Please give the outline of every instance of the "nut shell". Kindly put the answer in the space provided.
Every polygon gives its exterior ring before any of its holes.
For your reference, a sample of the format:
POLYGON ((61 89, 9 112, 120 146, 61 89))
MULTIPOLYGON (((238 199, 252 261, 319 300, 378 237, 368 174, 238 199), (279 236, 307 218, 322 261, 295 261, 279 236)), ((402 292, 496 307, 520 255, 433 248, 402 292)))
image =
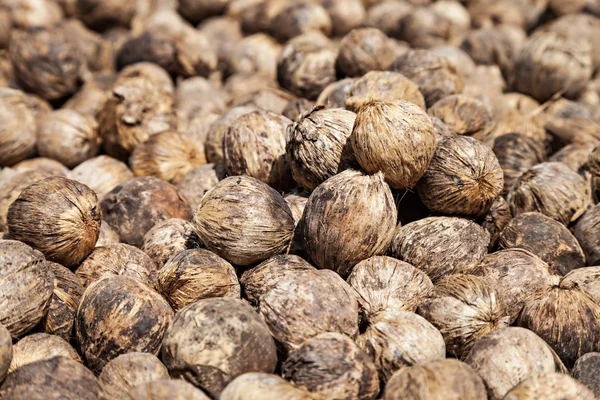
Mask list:
POLYGON ((81 363, 81 359, 75 350, 66 340, 54 335, 43 333, 36 333, 25 337, 17 342, 13 347, 13 356, 8 372, 12 373, 18 369, 38 361, 47 360, 60 356, 69 358, 77 362, 81 363))
POLYGON ((53 273, 54 277, 54 289, 48 310, 41 322, 40 326, 46 333, 54 335, 68 341, 72 338, 76 312, 84 289, 81 279, 68 269, 56 263, 48 262, 53 273))
POLYGON ((19 162, 12 167, 15 171, 20 172, 35 171, 39 171, 43 173, 47 173, 48 175, 65 176, 69 173, 69 169, 64 165, 58 161, 49 158, 39 157, 29 159, 19 162))
POLYGON ((99 378, 100 383, 103 389, 105 397, 116 400, 128 400, 127 394, 133 387, 162 379, 169 379, 168 371, 156 356, 146 353, 132 352, 119 356, 111 361, 103 368, 99 378))
POLYGON ((154 381, 139 385, 131 389, 127 395, 127 400, 209 400, 210 398, 204 394, 201 390, 183 380, 175 379, 160 379, 154 381))
POLYGON ((199 248, 203 245, 194 227, 193 223, 177 218, 173 218, 158 223, 145 234, 142 249, 146 254, 152 258, 159 269, 170 259, 185 250, 199 248))
POLYGON ((588 265, 598 265, 600 262, 600 247, 598 247, 598 243, 600 243, 600 236, 596 227, 600 221, 600 206, 594 206, 594 207, 585 212, 582 217, 578 220, 573 229, 573 233, 583 249, 586 259, 588 265))
POLYGON ((101 155, 83 162, 67 174, 68 178, 84 184, 91 188, 97 195, 99 199, 103 199, 107 193, 117 186, 133 178, 133 174, 126 164, 118 160, 106 155, 101 155))
POLYGON ((351 31, 341 40, 336 65, 337 70, 341 75, 349 77, 360 77, 371 71, 384 71, 388 69, 394 60, 395 54, 393 48, 394 44, 392 39, 388 38, 385 33, 376 28, 359 28, 351 31))
POLYGON ((37 137, 36 136, 36 127, 35 116, 28 104, 25 94, 18 90, 7 88, 0 88, 0 121, 2 121, 2 129, 0 129, 0 166, 11 166, 29 157, 34 154, 37 137))
POLYGON ((600 267, 585 267, 581 268, 575 269, 568 273, 563 279, 563 283, 566 285, 573 285, 579 287, 584 292, 593 300, 598 304, 600 304, 600 267))
POLYGON ((276 375, 256 372, 257 373, 247 373, 239 376, 230 383, 221 394, 220 400, 279 400, 283 398, 290 400, 310 400, 314 397, 307 392, 295 387, 288 381, 276 375))
POLYGON ((178 189, 182 196, 187 200, 190 205, 191 210, 196 211, 204 194, 214 187, 218 182, 226 177, 225 167, 221 164, 214 164, 210 163, 195 168, 189 171, 182 179, 177 186, 178 189))
POLYGON ((543 398, 549 400, 593 400, 595 397, 593 392, 588 389, 583 385, 568 375, 560 373, 548 373, 546 374, 534 376, 524 381, 511 390, 504 398, 504 400, 531 400, 543 398))
POLYGON ((465 95, 458 94, 444 97, 432 105, 428 110, 428 114, 432 117, 436 117, 443 121, 455 134, 470 136, 482 141, 493 128, 493 114, 483 102, 475 98, 465 95))

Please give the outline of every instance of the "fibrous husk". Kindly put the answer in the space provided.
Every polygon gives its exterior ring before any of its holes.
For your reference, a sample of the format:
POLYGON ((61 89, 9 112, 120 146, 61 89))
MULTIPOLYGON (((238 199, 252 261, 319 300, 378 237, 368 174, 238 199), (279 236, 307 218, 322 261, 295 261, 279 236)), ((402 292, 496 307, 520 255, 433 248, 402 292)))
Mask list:
POLYGON ((121 355, 111 361, 103 368, 99 378, 105 397, 112 400, 126 400, 130 398, 126 394, 136 386, 141 385, 162 379, 169 379, 168 371, 156 356, 147 353, 134 352, 121 355))
POLYGON ((413 5, 409 2, 405 1, 383 1, 368 8, 366 17, 364 22, 364 26, 377 28, 381 30, 387 35, 391 37, 397 38, 401 36, 402 19, 411 13, 414 9, 413 5))
POLYGON ((97 114, 103 107, 109 97, 110 93, 109 91, 116 77, 113 73, 97 73, 81 87, 81 89, 76 93, 64 104, 62 108, 71 109, 85 115, 95 118, 97 114))
POLYGON ((251 372, 239 376, 230 383, 221 394, 220 400, 279 400, 283 398, 290 400, 310 400, 314 397, 307 392, 294 386, 288 381, 276 375, 257 372, 251 372))
POLYGON ((600 198, 600 146, 596 145, 585 161, 585 162, 581 169, 585 176, 591 178, 591 183, 592 195, 594 202, 598 202, 600 198))
POLYGON ((90 159, 80 164, 67 174, 68 178, 84 184, 91 188, 97 195, 100 201, 115 187, 133 178, 133 174, 126 164, 116 159, 106 155, 101 155, 90 159))
POLYGON ((304 98, 298 98, 294 99, 291 99, 281 114, 292 121, 296 122, 302 115, 311 111, 315 106, 315 102, 311 101, 304 98))
POLYGON ((109 224, 102 220, 101 224, 99 237, 95 247, 99 247, 120 243, 120 239, 117 233, 109 224))
POLYGON ((247 303, 239 299, 227 298, 214 298, 200 300, 186 307, 177 313, 165 337, 162 349, 162 359, 173 377, 185 379, 213 396, 218 398, 222 390, 236 377, 247 372, 274 372, 277 362, 276 348, 267 326, 247 303))
POLYGON ((172 218, 179 218, 190 221, 192 215, 187 202, 182 199, 176 188, 168 183, 152 177, 142 177, 129 180, 117 186, 106 195, 101 203, 104 218, 117 232, 122 242, 135 246, 142 246, 144 236, 156 223, 172 218))
POLYGON ((536 25, 548 5, 548 0, 509 0, 503 1, 483 0, 469 2, 469 11, 472 17, 474 27, 488 27, 506 25, 511 25, 529 29, 536 25))
POLYGON ((495 127, 483 141, 492 146, 496 139, 507 134, 517 134, 528 137, 542 145, 546 145, 550 138, 545 129, 543 119, 538 115, 536 111, 527 112, 525 113, 521 111, 512 109, 508 109, 503 112, 496 118, 495 127))
POLYGON ((223 138, 231 125, 237 118, 257 110, 254 106, 242 106, 232 108, 218 119, 212 123, 207 134, 205 145, 206 155, 208 162, 216 164, 220 164, 224 161, 223 148, 223 138))
POLYGON ((583 291, 598 304, 600 304, 600 267, 584 267, 582 268, 574 269, 563 278, 563 283, 566 285, 573 285, 578 287, 583 291))
MULTIPOLYGON (((559 146, 571 144, 597 144, 600 139, 600 124, 594 120, 591 113, 587 108, 576 103, 569 102, 581 111, 579 115, 560 115, 559 111, 550 107, 544 117, 545 122, 544 126, 551 136, 555 143, 559 146)), ((561 101, 556 103, 561 105, 561 101)))
POLYGON ((390 250, 393 256, 408 263, 425 272, 433 282, 452 274, 456 272, 467 273, 472 270, 481 259, 486 255, 490 239, 489 233, 480 226, 473 222, 466 219, 454 217, 428 217, 397 228, 390 250))
POLYGON ((120 355, 134 351, 158 354, 165 334, 173 317, 173 312, 167 302, 156 292, 148 286, 133 278, 125 276, 103 277, 89 286, 84 293, 76 316, 76 337, 88 367, 99 373, 107 363, 120 355))
POLYGON ((555 162, 544 162, 533 167, 526 172, 517 180, 508 194, 507 199, 511 207, 513 215, 517 216, 522 213, 536 211, 567 225, 576 220, 584 213, 591 203, 591 191, 589 181, 569 168, 566 164, 555 162))
POLYGON ((228 66, 227 71, 229 75, 240 73, 261 73, 275 81, 277 75, 276 71, 277 65, 277 59, 281 51, 281 46, 271 37, 262 33, 258 33, 244 38, 234 45, 227 63, 228 66))
POLYGON ((7 224, 7 216, 10 205, 17 199, 23 190, 32 184, 50 176, 49 172, 41 171, 27 171, 20 173, 8 168, 4 170, 8 174, 10 170, 11 176, 7 176, 0 181, 2 189, 0 192, 0 231, 5 231, 8 229, 7 224))
POLYGON ((597 375, 600 362, 600 353, 592 352, 584 355, 577 360, 572 371, 572 376, 594 393, 597 398, 600 394, 600 384, 597 379, 597 375))
POLYGON ((336 62, 336 69, 342 76, 353 77, 359 77, 371 71, 384 71, 388 69, 394 60, 395 53, 393 48, 395 44, 387 35, 380 30, 375 28, 366 28, 354 29, 341 40, 339 51, 336 62))
POLYGON ((67 167, 58 161, 49 158, 41 157, 35 157, 37 158, 28 159, 20 162, 16 164, 12 167, 16 172, 37 171, 50 175, 59 176, 67 176, 70 171, 67 167))
POLYGON ((549 161, 556 162, 563 162, 575 171, 579 171, 581 167, 583 167, 596 146, 593 142, 586 144, 570 144, 564 147, 549 158, 549 161))
POLYGON ((550 287, 554 283, 556 278, 552 273, 549 266, 534 254, 519 248, 503 250, 488 255, 483 258, 472 273, 486 279, 497 291, 497 299, 504 305, 512 323, 517 318, 527 299, 530 295, 538 290, 550 287))
POLYGON ((428 49, 429 51, 447 59, 463 79, 463 82, 474 74, 476 69, 475 61, 463 50, 461 48, 449 45, 440 45, 428 49))
POLYGON ((312 31, 319 31, 328 37, 331 33, 332 29, 332 23, 331 19, 324 8, 317 3, 305 2, 300 2, 295 5, 293 1, 289 6, 281 10, 272 21, 270 28, 271 32, 275 38, 282 42, 289 40, 304 33, 312 31))
POLYGON ((183 380, 177 379, 160 379, 134 386, 127 394, 126 400, 208 400, 210 399, 204 392, 193 385, 183 380))
POLYGON ((235 265, 249 265, 266 259, 287 249, 290 244, 294 231, 295 225, 292 214, 284 199, 273 189, 264 183, 254 178, 243 176, 235 176, 224 179, 220 182, 204 196, 195 214, 194 220, 198 234, 207 248, 235 265), (227 229, 222 228, 227 225, 227 229))
POLYGON ((496 247, 501 232, 512 219, 510 208, 504 197, 498 197, 494 202, 488 212, 477 219, 477 221, 490 235, 490 242, 488 248, 489 251, 496 247))
POLYGON ((440 143, 448 137, 457 135, 442 121, 442 120, 436 117, 430 117, 433 124, 433 130, 435 138, 435 143, 436 145, 440 143))
POLYGON ((118 0, 77 0, 77 6, 81 19, 89 26, 93 28, 104 28, 108 26, 119 26, 128 27, 137 10, 136 2, 125 4, 118 0))
POLYGON ((400 400, 409 398, 416 400, 443 399, 448 400, 480 400, 486 398, 486 390, 483 381, 469 365, 454 359, 444 359, 402 369, 394 374, 386 386, 383 399, 388 400, 400 400))
POLYGON ((42 252, 49 261, 57 262, 68 267, 76 265, 88 255, 94 248, 99 235, 102 212, 96 194, 88 187, 78 182, 62 177, 50 177, 31 185, 24 189, 16 200, 10 205, 7 216, 8 233, 11 239, 19 240, 42 252))
POLYGON ((347 108, 356 112, 366 103, 374 101, 389 101, 404 100, 413 103, 425 110, 425 101, 423 95, 419 90, 419 86, 415 83, 400 73, 388 71, 370 71, 360 78, 356 79, 346 93, 344 103, 347 108))
POLYGON ((73 347, 64 339, 58 336, 44 333, 36 333, 25 337, 17 342, 13 347, 13 357, 9 369, 9 374, 29 364, 44 360, 48 360, 58 356, 69 358, 77 362, 81 363, 80 357, 73 347))
POLYGON ((307 253, 318 268, 332 269, 343 277, 347 276, 355 264, 369 257, 384 253, 392 240, 397 219, 397 212, 392 194, 381 172, 371 176, 354 170, 346 170, 325 181, 313 191, 306 205, 300 226, 303 240, 307 253))
POLYGON ((530 330, 517 327, 507 327, 489 334, 480 339, 473 347, 464 362, 475 369, 482 378, 487 388, 489 400, 498 400, 503 399, 506 393, 525 380, 537 375, 555 372, 564 372, 564 367, 551 348, 538 336, 530 330))
POLYGON ((170 259, 184 250, 200 248, 204 246, 196 231, 195 226, 191 222, 178 218, 174 218, 159 222, 148 231, 144 237, 142 249, 153 260, 159 269, 170 259))
POLYGON ((35 116, 28 103, 25 94, 19 90, 8 88, 0 88, 0 120, 2 124, 0 131, 0 166, 11 166, 29 157, 34 154, 37 137, 36 136, 36 121, 35 116))
POLYGON ((327 108, 345 108, 345 100, 349 91, 357 79, 355 78, 345 78, 330 84, 322 90, 316 102, 317 105, 321 105, 327 108))
POLYGON ((12 340, 10 333, 4 325, 0 324, 0 382, 4 381, 10 364, 11 363, 13 351, 12 340))
POLYGON ((509 325, 510 318, 495 285, 483 278, 472 275, 453 275, 438 281, 430 297, 424 300, 418 308, 420 314, 440 330, 445 340, 447 352, 463 359, 477 340, 489 333, 509 325))
POLYGON ((189 171, 181 180, 177 186, 177 188, 181 194, 188 202, 191 209, 195 211, 198 207, 204 194, 218 183, 218 182, 226 177, 225 167, 221 164, 214 164, 210 163, 195 168, 189 171))
POLYGON ((586 259, 587 265, 598 265, 600 261, 600 249, 599 245, 600 241, 600 233, 597 228, 600 223, 600 205, 596 205, 584 213, 574 226, 573 233, 583 249, 586 259))
POLYGON ((150 62, 141 62, 124 67, 116 77, 116 82, 127 82, 128 79, 132 78, 141 77, 150 80, 155 87, 164 92, 174 95, 175 93, 175 86, 171 77, 168 72, 158 65, 150 62))
POLYGON ((533 400, 537 399, 556 400, 595 400, 594 393, 588 389, 578 381, 563 373, 555 373, 553 372, 539 375, 535 375, 524 381, 508 392, 503 400, 533 400))
POLYGON ((432 105, 428 110, 428 114, 432 117, 436 117, 440 119, 457 135, 464 135, 473 137, 479 140, 483 140, 493 128, 493 115, 486 105, 481 101, 475 98, 465 95, 458 95, 446 96, 432 105))
POLYGON ((306 192, 300 191, 293 191, 290 193, 284 195, 284 199, 290 208, 296 225, 297 226, 301 219, 309 196, 306 192))
POLYGON ((421 48, 429 48, 435 46, 448 44, 455 45, 459 45, 470 26, 470 18, 466 9, 459 2, 444 1, 433 3, 435 4, 439 3, 442 5, 422 7, 417 8, 401 20, 401 29, 399 38, 408 42, 412 47, 421 48))
POLYGON ((435 137, 431 120, 421 108, 414 104, 407 101, 398 100, 394 102, 382 102, 374 101, 363 104, 358 111, 350 139, 356 160, 367 173, 373 173, 382 172, 387 183, 395 189, 411 189, 425 172, 433 156, 435 147, 435 137))
POLYGON ((357 339, 358 344, 373 360, 377 368, 382 383, 386 383, 395 372, 403 368, 432 361, 445 359, 446 349, 443 336, 434 326, 422 317, 411 312, 400 311, 389 309, 381 312, 369 319, 367 328, 357 339))

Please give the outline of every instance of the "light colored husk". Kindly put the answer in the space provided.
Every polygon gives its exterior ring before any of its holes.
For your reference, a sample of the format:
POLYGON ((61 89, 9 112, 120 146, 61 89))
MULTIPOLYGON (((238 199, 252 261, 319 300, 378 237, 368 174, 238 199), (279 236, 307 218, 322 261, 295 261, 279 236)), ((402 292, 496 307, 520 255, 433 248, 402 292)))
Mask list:
POLYGON ((288 400, 312 400, 314 397, 307 392, 295 387, 288 381, 276 375, 257 372, 250 372, 239 376, 230 383, 221 394, 220 400, 279 400, 284 398, 288 400))
POLYGON ((560 373, 547 373, 542 375, 536 375, 522 382, 507 393, 503 400, 532 400, 536 399, 557 400, 595 400, 594 393, 568 375, 560 373))
POLYGON ((77 362, 81 362, 79 355, 71 345, 65 340, 57 336, 44 333, 36 333, 25 337, 16 343, 13 347, 13 357, 8 372, 12 373, 16 370, 26 365, 34 363, 38 361, 47 360, 58 356, 67 357, 77 362))
POLYGON ((146 353, 131 352, 120 356, 112 360, 103 368, 99 378, 104 393, 107 398, 111 400, 128 400, 127 394, 131 389, 144 384, 162 379, 169 379, 168 371, 156 356, 146 353))
POLYGON ((97 195, 99 199, 103 199, 105 195, 117 186, 133 178, 133 174, 126 164, 116 159, 106 155, 101 155, 83 162, 67 174, 68 178, 84 184, 91 188, 97 195))

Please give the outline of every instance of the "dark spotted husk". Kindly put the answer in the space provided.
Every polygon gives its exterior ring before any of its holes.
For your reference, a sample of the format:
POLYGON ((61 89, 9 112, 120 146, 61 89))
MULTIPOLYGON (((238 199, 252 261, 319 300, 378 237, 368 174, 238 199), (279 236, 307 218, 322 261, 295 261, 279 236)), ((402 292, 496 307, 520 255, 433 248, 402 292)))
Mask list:
POLYGON ((596 397, 600 396, 600 383, 597 379, 597 375, 600 368, 600 353, 592 352, 584 355, 577 360, 572 371, 572 376, 584 385, 596 395, 596 397))

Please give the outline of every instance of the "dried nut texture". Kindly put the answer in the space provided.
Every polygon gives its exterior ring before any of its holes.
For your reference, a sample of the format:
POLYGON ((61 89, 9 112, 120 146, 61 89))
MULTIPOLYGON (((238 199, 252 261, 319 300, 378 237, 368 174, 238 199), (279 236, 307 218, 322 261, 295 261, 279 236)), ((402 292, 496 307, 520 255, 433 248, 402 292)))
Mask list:
POLYGON ((100 139, 97 131, 98 125, 93 117, 83 115, 74 110, 62 109, 47 114, 39 123, 37 147, 38 153, 42 156, 58 160, 68 167, 72 168, 96 155, 98 153, 100 145, 100 139))
POLYGON ((76 336, 87 364, 92 370, 99 372, 108 362, 122 354, 136 351, 155 354, 159 352, 163 338, 173 317, 173 312, 167 302, 159 294, 149 287, 135 279, 125 276, 115 276, 101 279, 91 284, 85 291, 78 309, 76 323, 76 336))
POLYGON ((133 178, 133 174, 126 164, 118 160, 106 155, 101 155, 83 162, 68 173, 67 178, 75 180, 88 186, 95 192, 100 200, 115 187, 133 178))
POLYGON ((205 193, 214 187, 218 182, 226 177, 225 169, 222 164, 214 164, 210 163, 195 168, 189 171, 182 179, 177 186, 177 188, 181 194, 189 203, 191 210, 196 211, 205 193))
POLYGON ((102 28, 108 26, 121 26, 125 27, 129 25, 136 12, 136 4, 132 3, 125 4, 118 0, 76 0, 78 9, 82 19, 90 27, 102 28))
POLYGON ((298 349, 291 353, 282 366, 283 377, 291 381, 294 385, 324 398, 335 400, 353 399, 362 400, 375 399, 379 391, 379 380, 375 366, 368 356, 347 336, 337 333, 324 333, 305 341, 298 349))
POLYGON ((94 374, 79 362, 67 357, 59 357, 61 356, 29 364, 9 374, 0 388, 0 395, 2 399, 9 400, 25 399, 30 400, 103 400, 102 389, 94 374))
POLYGON ((477 219, 477 221, 490 235, 490 243, 488 247, 490 251, 495 248, 502 230, 505 228, 512 219, 512 216, 509 205, 503 197, 498 197, 494 202, 488 212, 477 219))
POLYGON ((26 95, 22 92, 18 90, 7 88, 0 88, 0 120, 2 123, 2 128, 0 128, 0 166, 11 166, 29 157, 34 154, 37 137, 36 136, 36 127, 35 116, 27 102, 26 95))
POLYGON ((207 159, 208 162, 216 164, 222 164, 224 160, 223 145, 223 139, 229 128, 237 118, 257 110, 257 108, 249 106, 232 107, 228 112, 224 113, 221 117, 211 124, 207 136, 205 143, 205 147, 207 159))
POLYGON ((311 191, 326 180, 340 172, 355 165, 356 161, 349 140, 357 115, 353 112, 337 108, 325 108, 319 106, 304 114, 287 128, 287 140, 286 153, 294 180, 304 188, 311 191))
POLYGON ((595 400, 594 393, 576 380, 565 374, 552 372, 541 375, 535 375, 524 381, 511 390, 504 398, 504 400, 532 400, 536 399, 555 400, 595 400))
POLYGON ((0 240, 0 263, 3 267, 0 271, 0 322, 10 333, 12 337, 16 338, 29 331, 42 319, 45 314, 51 298, 53 289, 53 275, 42 254, 21 242, 10 240, 0 240))
POLYGON ((116 77, 118 83, 125 82, 136 82, 128 80, 132 78, 142 77, 144 79, 150 80, 152 85, 162 91, 173 95, 175 92, 174 82, 168 72, 161 67, 154 63, 148 62, 142 62, 124 67, 116 77))
POLYGON ((484 257, 472 273, 482 277, 490 283, 496 290, 498 299, 505 307, 512 323, 519 315, 527 298, 537 291, 549 287, 555 283, 555 279, 548 265, 532 253, 518 248, 495 252, 484 257))
POLYGON ((301 116, 310 111, 316 106, 315 102, 308 100, 304 98, 296 98, 290 100, 285 108, 281 114, 292 121, 297 121, 301 116))
POLYGON ((426 273, 433 282, 456 272, 466 273, 472 270, 479 261, 486 255, 489 242, 489 233, 477 224, 466 219, 453 217, 428 217, 408 224, 404 226, 398 226, 391 248, 391 255, 412 265, 426 273))
POLYGON ((422 317, 411 312, 391 310, 385 310, 372 317, 369 321, 367 329, 357 338, 357 343, 373 360, 377 368, 381 382, 386 383, 394 373, 402 368, 437 360, 443 360, 446 355, 446 348, 443 336, 434 326, 422 317))
POLYGON ((574 98, 582 91, 592 75, 593 68, 590 43, 582 37, 571 32, 539 32, 534 34, 525 41, 515 61, 515 87, 517 91, 530 96, 541 102, 546 101, 559 92, 569 98, 574 98))
POLYGON ((277 14, 273 20, 271 26, 272 33, 280 42, 284 42, 295 37, 307 32, 314 31, 319 31, 328 37, 332 30, 332 22, 327 12, 321 5, 308 2, 301 2, 298 4, 293 4, 287 7, 277 14))
POLYGON ((442 121, 442 120, 436 117, 430 117, 433 124, 433 130, 435 138, 435 143, 436 145, 440 143, 448 137, 457 135, 442 121))
POLYGON ((550 286, 540 289, 527 298, 522 311, 517 322, 519 326, 532 330, 548 343, 560 357, 569 370, 578 358, 586 353, 599 350, 600 336, 600 306, 593 301, 586 293, 571 282, 567 281, 556 285, 550 286))
POLYGON ((446 58, 426 50, 410 50, 405 54, 397 58, 390 67, 391 71, 399 72, 418 85, 420 91, 423 95, 427 106, 430 107, 440 100, 450 95, 462 92, 463 86, 463 82, 459 72, 456 69, 446 58))
POLYGON ((227 297, 240 298, 240 285, 237 278, 235 269, 226 261, 208 250, 201 249, 183 250, 169 260, 159 271, 156 286, 157 290, 164 296, 176 312, 185 306, 198 300, 216 297, 227 297))
POLYGON ((102 216, 102 212, 96 194, 88 187, 78 182, 61 177, 50 177, 26 187, 8 210, 7 221, 9 235, 11 239, 19 240, 42 252, 48 260, 56 262, 68 267, 76 265, 92 251, 98 238, 102 216))
POLYGON ((41 322, 40 326, 45 333, 54 335, 68 341, 72 338, 76 312, 84 289, 82 280, 68 269, 59 264, 48 262, 54 276, 54 289, 48 310, 41 322))
POLYGON ((117 186, 107 194, 101 202, 104 219, 117 231, 122 242, 135 246, 142 246, 144 235, 159 222, 172 218, 191 219, 191 213, 187 202, 182 199, 176 188, 168 183, 153 177, 140 177, 125 182, 117 186))
POLYGON ((600 264, 600 230, 597 228, 600 223, 600 206, 598 205, 586 211, 574 226, 573 232, 584 252, 586 259, 588 265, 596 265, 600 264))
POLYGON ((446 343, 447 352, 463 359, 477 340, 489 333, 509 325, 510 319, 497 293, 497 288, 483 278, 471 275, 454 275, 439 281, 434 288, 432 295, 421 303, 418 310, 420 314, 440 330, 446 343))
POLYGON ((0 382, 4 381, 11 363, 13 352, 12 340, 11 335, 4 325, 0 324, 0 382))
POLYGON ((109 225, 104 221, 101 222, 100 232, 98 240, 96 243, 96 247, 103 247, 108 245, 120 243, 120 238, 116 231, 109 225))
POLYGON ((18 173, 9 168, 5 168, 3 171, 10 175, 0 181, 2 185, 2 189, 0 192, 0 231, 7 231, 7 216, 9 208, 12 204, 19 196, 23 190, 32 184, 50 176, 48 173, 39 171, 29 171, 18 173))
POLYGON ((276 375, 264 373, 246 373, 233 380, 225 389, 221 394, 219 400, 278 400, 282 399, 291 400, 312 400, 313 396, 306 391, 295 387, 288 381, 276 375))
POLYGON ((507 194, 520 176, 534 166, 544 161, 546 154, 544 143, 518 133, 509 133, 496 138, 493 146, 493 150, 504 173, 504 185, 503 194, 507 194))
POLYGON ((352 77, 360 77, 371 71, 383 71, 387 70, 394 60, 395 53, 393 50, 393 40, 389 38, 380 30, 376 28, 362 28, 353 30, 344 37, 340 43, 339 53, 337 58, 336 65, 338 72, 345 76, 352 77))
POLYGON ((344 103, 347 108, 357 113, 365 103, 375 101, 389 101, 404 100, 415 104, 425 110, 425 101, 421 93, 417 84, 403 75, 397 72, 385 71, 372 71, 353 81, 352 86, 346 91, 344 103))
POLYGON ((168 371, 156 356, 146 353, 133 352, 121 355, 111 361, 103 368, 99 378, 100 383, 103 389, 105 397, 112 400, 128 400, 127 394, 133 387, 162 379, 169 379, 168 371))
POLYGON ((572 270, 586 266, 585 257, 581 247, 571 232, 562 224, 540 213, 533 212, 522 214, 513 219, 501 233, 499 245, 502 248, 521 248, 529 251, 548 263, 554 273, 564 276, 572 270))
POLYGON ((366 103, 359 109, 350 139, 355 157, 362 168, 368 173, 382 172, 387 183, 392 187, 398 189, 409 189, 413 187, 425 172, 433 156, 435 147, 435 138, 432 121, 423 110, 416 105, 407 101, 398 100, 394 102, 375 101, 366 103))
POLYGON ((133 172, 137 176, 153 176, 166 181, 176 184, 191 170, 198 166, 206 163, 203 144, 194 140, 190 136, 171 131, 167 131, 153 135, 146 141, 136 146, 129 161, 133 172))
POLYGON ((207 248, 223 258, 236 265, 248 265, 258 262, 285 251, 289 246, 294 233, 295 225, 292 214, 284 199, 273 189, 264 183, 254 178, 243 176, 235 176, 224 179, 204 196, 197 210, 194 220, 198 234, 207 248))
POLYGON ((241 374, 248 372, 274 372, 277 362, 276 347, 265 323, 245 301, 232 298, 214 298, 200 300, 187 306, 178 312, 166 335, 162 348, 162 359, 174 378, 183 378, 217 398, 228 383, 241 374))
POLYGON ((445 97, 432 105, 428 110, 428 114, 432 117, 436 117, 443 121, 455 134, 469 136, 482 141, 493 127, 493 117, 492 113, 484 103, 476 98, 460 94, 445 97))
POLYGON ((63 105, 63 108, 70 109, 78 112, 83 115, 90 116, 95 118, 96 114, 101 110, 109 97, 110 93, 107 91, 110 87, 115 76, 112 74, 103 74, 98 76, 97 80, 89 81, 63 105))
POLYGON ((301 258, 295 255, 278 255, 267 260, 255 267, 245 271, 240 278, 240 282, 244 290, 244 294, 251 304, 258 306, 261 297, 277 285, 279 281, 292 274, 303 271, 317 271, 314 267, 301 258))
POLYGON ((358 333, 358 307, 355 292, 338 275, 331 271, 298 271, 292 274, 287 274, 280 280, 267 292, 260 297, 260 303, 259 312, 269 327, 271 333, 278 343, 281 351, 285 353, 296 349, 308 339, 322 333, 331 332, 343 333, 352 338, 356 337, 358 333))
POLYGON ((389 36, 396 38, 401 36, 401 19, 413 12, 413 5, 409 2, 402 1, 400 2, 375 2, 372 6, 368 8, 366 18, 364 22, 364 26, 375 27, 380 29, 389 36))
POLYGON ((486 398, 486 390, 483 381, 469 365, 453 359, 444 359, 403 369, 392 376, 385 389, 383 400, 402 400, 406 399, 417 400, 442 399, 447 400, 480 400, 486 398))
POLYGON ((128 400, 208 400, 211 399, 207 396, 202 391, 186 381, 177 379, 160 379, 138 385, 130 390, 125 398, 128 400))
POLYGON ((433 285, 427 275, 422 271, 405 262, 386 256, 375 256, 362 261, 355 265, 346 282, 356 290, 361 314, 365 320, 369 320, 384 310, 405 311, 414 312, 424 298, 430 295, 433 285))
POLYGON ((173 218, 158 223, 145 234, 142 249, 153 260, 159 269, 170 259, 185 250, 199 248, 203 247, 203 245, 193 223, 177 218, 173 218))
POLYGON ((596 396, 600 395, 600 383, 597 378, 598 369, 600 368, 600 353, 593 352, 591 353, 587 353, 577 360, 572 371, 571 370, 572 376, 593 392, 596 396))
POLYGON ((76 270, 76 274, 81 280, 85 288, 102 277, 124 275, 135 279, 147 285, 152 287, 156 279, 157 270, 157 266, 151 258, 141 250, 135 247, 121 243, 107 245, 104 247, 97 247, 84 261, 76 270))
POLYGON ((269 78, 268 81, 275 80, 277 75, 277 60, 282 48, 272 37, 262 33, 257 33, 252 35, 247 36, 235 44, 229 56, 227 64, 227 72, 232 75, 236 73, 259 73, 269 78))
POLYGON ((52 159, 41 157, 35 157, 37 158, 28 159, 15 164, 12 168, 18 172, 37 171, 51 175, 61 176, 65 176, 69 173, 69 169, 64 165, 58 161, 52 159))
POLYGON ((574 269, 565 276, 562 281, 564 285, 573 285, 578 287, 598 304, 600 304, 600 267, 586 267, 582 268, 574 269))
POLYGON ((309 198, 304 211, 303 218, 300 223, 302 236, 307 253, 318 268, 332 269, 345 278, 355 264, 367 258, 384 253, 392 240, 397 219, 397 211, 390 188, 383 180, 383 174, 368 175, 352 170, 346 170, 324 182, 315 189, 309 198))
POLYGON ((539 212, 566 225, 578 219, 590 205, 591 199, 589 182, 583 177, 571 169, 565 164, 557 162, 545 162, 532 167, 517 180, 508 195, 507 200, 510 204, 513 215, 517 216, 523 213, 534 211, 539 212))
POLYGON ((260 180, 274 187, 284 188, 289 185, 290 172, 285 155, 286 138, 285 133, 287 126, 293 122, 280 115, 267 111, 256 111, 237 118, 227 131, 223 139, 223 145, 224 161, 229 175, 247 175, 260 180))
POLYGON ((26 90, 36 94, 48 101, 61 99, 75 93, 82 84, 87 73, 86 61, 84 56, 67 32, 62 29, 53 29, 49 30, 16 31, 12 34, 10 50, 10 55, 15 76, 18 84, 26 90))
POLYGON ((8 372, 12 373, 19 368, 38 361, 47 360, 57 357, 66 357, 78 362, 81 362, 79 355, 71 345, 65 340, 57 336, 44 333, 36 333, 26 336, 17 342, 13 347, 13 354, 11 363, 8 372))
POLYGON ((316 101, 316 104, 325 106, 327 108, 345 108, 345 99, 350 89, 354 83, 358 79, 352 78, 345 78, 330 84, 325 88, 323 90, 316 101))
POLYGON ((472 216, 478 216, 486 213, 502 191, 504 183, 502 168, 492 150, 486 145, 471 137, 457 136, 448 138, 438 145, 429 166, 417 188, 422 201, 431 211, 446 214, 458 214, 472 216))

